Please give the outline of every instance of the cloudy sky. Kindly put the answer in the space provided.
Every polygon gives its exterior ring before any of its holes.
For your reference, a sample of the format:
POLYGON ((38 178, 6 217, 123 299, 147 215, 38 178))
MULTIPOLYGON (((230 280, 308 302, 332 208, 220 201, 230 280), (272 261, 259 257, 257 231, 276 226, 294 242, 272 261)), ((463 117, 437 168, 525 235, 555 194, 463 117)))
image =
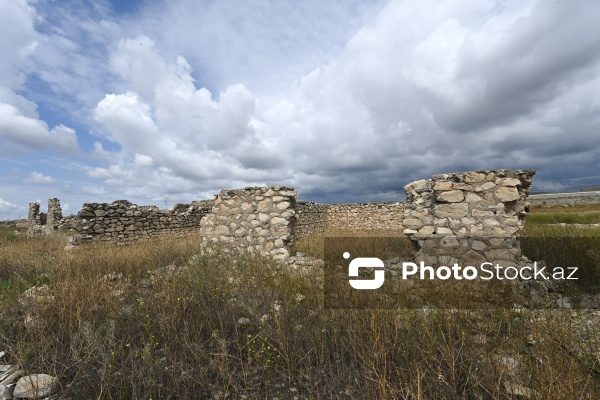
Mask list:
POLYGON ((77 212, 83 203, 128 199, 139 204, 167 205, 212 197, 222 188, 282 184, 297 188, 301 199, 325 202, 402 201, 404 184, 438 173, 478 169, 515 168, 537 169, 534 190, 565 190, 600 184, 600 1, 536 1, 284 0, 135 0, 59 0, 0 0, 0 219, 26 217, 28 202, 40 200, 44 211, 48 198, 60 197, 65 214, 77 212))

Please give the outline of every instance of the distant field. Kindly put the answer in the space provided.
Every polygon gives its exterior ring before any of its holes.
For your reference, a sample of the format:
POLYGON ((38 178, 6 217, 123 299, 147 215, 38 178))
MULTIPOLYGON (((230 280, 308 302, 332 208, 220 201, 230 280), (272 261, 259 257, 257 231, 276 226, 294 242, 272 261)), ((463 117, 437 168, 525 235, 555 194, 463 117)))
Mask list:
POLYGON ((527 219, 527 224, 556 224, 560 223, 575 224, 600 224, 600 204, 582 204, 580 205, 536 205, 532 206, 530 214, 527 219))

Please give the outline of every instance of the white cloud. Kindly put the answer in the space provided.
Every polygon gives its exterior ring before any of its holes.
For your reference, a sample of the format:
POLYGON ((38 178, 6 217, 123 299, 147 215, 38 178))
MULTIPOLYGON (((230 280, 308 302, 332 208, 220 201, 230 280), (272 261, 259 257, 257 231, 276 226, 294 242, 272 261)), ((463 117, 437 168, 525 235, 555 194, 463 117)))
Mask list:
POLYGON ((5 200, 1 198, 0 199, 0 211, 12 211, 17 209, 17 205, 5 200))
POLYGON ((231 85, 215 99, 207 88, 197 88, 191 74, 191 67, 183 57, 177 57, 173 63, 166 62, 156 51, 148 38, 142 36, 120 42, 113 60, 123 77, 131 80, 131 87, 135 89, 122 94, 107 94, 97 105, 94 111, 94 119, 104 127, 100 134, 121 146, 121 153, 114 154, 110 168, 92 170, 89 174, 94 177, 104 179, 106 183, 123 187, 156 185, 163 188, 174 183, 176 176, 188 182, 183 186, 200 187, 197 182, 217 181, 262 182, 266 174, 252 169, 268 169, 280 164, 276 148, 265 138, 260 137, 255 130, 253 122, 256 106, 256 98, 244 85, 231 85), (148 65, 149 73, 143 77, 146 67, 137 63, 136 58, 141 51, 148 65), (144 50, 138 49, 139 43, 143 44, 144 50))
POLYGON ((139 167, 149 167, 149 166, 153 165, 153 158, 150 156, 145 155, 136 153, 135 155, 134 164, 139 167))
POLYGON ((103 146, 102 143, 95 141, 93 145, 95 147, 94 148, 90 155, 93 159, 100 160, 110 160, 110 152, 106 151, 103 146))
POLYGON ((453 170, 496 168, 539 168, 536 180, 547 182, 584 174, 598 166, 600 142, 598 51, 600 35, 593 17, 600 11, 595 3, 574 4, 508 0, 454 1, 319 2, 315 0, 242 3, 224 0, 210 6, 190 0, 174 2, 145 3, 127 17, 109 12, 106 1, 80 8, 68 3, 53 7, 43 2, 32 4, 45 11, 34 32, 32 20, 40 16, 24 2, 14 2, 25 22, 9 47, 11 56, 0 60, 0 144, 0 156, 41 150, 73 155, 78 146, 75 131, 60 125, 52 129, 38 117, 36 101, 45 116, 62 109, 96 136, 92 139, 79 128, 82 147, 91 149, 80 170, 85 179, 101 180, 102 189, 88 182, 70 183, 71 187, 89 186, 98 196, 121 194, 147 199, 165 193, 196 195, 247 185, 284 183, 295 186, 302 195, 332 201, 361 201, 367 188, 369 200, 392 199, 407 181, 453 170), (38 81, 28 88, 25 73, 34 74, 38 81))
POLYGON ((4 155, 11 155, 12 151, 47 150, 54 151, 63 154, 73 154, 78 151, 77 138, 74 130, 63 125, 59 125, 50 130, 45 122, 36 118, 30 118, 25 115, 17 108, 10 104, 4 103, 0 103, 0 143, 4 143, 2 147, 4 155))
POLYGON ((124 79, 131 84, 131 88, 141 97, 142 101, 148 102, 152 102, 155 96, 154 93, 156 84, 165 74, 166 67, 165 62, 154 50, 154 42, 146 36, 141 35, 131 39, 124 39, 120 41, 116 52, 111 55, 110 62, 113 71, 117 73, 124 79))
POLYGON ((340 52, 349 38, 381 8, 385 0, 368 1, 356 0, 332 1, 325 2, 317 0, 291 1, 264 1, 242 2, 234 0, 223 0, 210 4, 193 0, 184 0, 176 2, 147 4, 138 18, 129 21, 126 28, 131 35, 142 32, 156 41, 159 51, 170 59, 182 54, 196 69, 195 77, 210 84, 209 89, 213 91, 241 82, 254 93, 277 96, 300 77, 315 68, 330 61, 332 56, 340 52))
POLYGON ((85 186, 81 187, 80 192, 83 194, 95 196, 101 196, 106 194, 106 190, 102 187, 85 185, 85 186))
MULTIPOLYGON (((532 167, 546 165, 541 153, 548 154, 546 147, 556 148, 568 128, 553 102, 562 103, 581 86, 570 84, 569 89, 548 97, 547 88, 563 87, 571 79, 560 73, 546 73, 542 60, 554 57, 541 51, 538 60, 498 60, 499 55, 517 52, 525 36, 544 30, 549 21, 559 27, 554 40, 561 40, 563 22, 556 19, 559 12, 513 1, 499 5, 492 1, 467 4, 456 0, 434 7, 424 7, 421 2, 389 2, 371 22, 358 31, 325 63, 298 79, 291 89, 279 92, 277 102, 271 90, 265 90, 269 101, 263 102, 243 84, 230 85, 214 99, 211 91, 198 85, 187 57, 172 54, 172 61, 165 59, 164 37, 155 41, 143 35, 119 41, 110 57, 112 69, 121 76, 128 90, 107 95, 95 106, 94 119, 104 127, 103 136, 121 146, 121 151, 112 155, 111 166, 90 174, 116 187, 135 187, 136 194, 175 182, 187 191, 264 182, 292 184, 309 192, 322 192, 324 187, 342 192, 368 184, 371 191, 389 199, 390 186, 397 191, 403 181, 443 171, 470 168, 532 167), (530 62, 525 70, 503 75, 506 82, 496 83, 496 74, 511 63, 530 62), (537 70, 539 84, 530 85, 530 92, 523 94, 517 82, 530 74, 537 70), (511 90, 517 104, 524 95, 530 101, 520 109, 511 105, 511 90), (548 139, 548 145, 539 146, 540 135, 548 139), (528 18, 533 26, 524 30, 521 26, 528 18), (336 181, 340 175, 346 176, 343 182, 336 181)), ((583 70, 596 62, 591 57, 581 63, 583 70)), ((584 110, 571 108, 570 122, 584 110)), ((266 80, 270 78, 269 69, 258 75, 266 80)), ((587 47, 581 46, 571 54, 576 56, 587 47)), ((586 135, 573 125, 579 138, 586 135)), ((573 146, 575 154, 587 150, 573 146)), ((595 43, 592 34, 584 42, 595 43)), ((579 95, 575 104, 585 99, 579 95)), ((546 39, 537 40, 543 47, 546 39)))
POLYGON ((56 181, 53 177, 44 175, 45 174, 35 171, 31 173, 29 177, 25 179, 26 184, 27 183, 34 184, 40 184, 47 185, 55 183, 56 181))
POLYGON ((112 176, 109 171, 104 168, 97 167, 93 169, 88 171, 87 174, 91 177, 99 179, 108 179, 112 177, 112 176))
POLYGON ((78 149, 77 138, 74 130, 63 125, 59 125, 49 130, 48 125, 37 116, 37 104, 14 92, 22 88, 26 76, 22 71, 22 67, 27 63, 38 46, 39 34, 34 30, 33 22, 36 16, 35 10, 24 0, 0 2, 0 45, 2 52, 0 64, 0 153, 5 156, 26 153, 32 150, 53 151, 63 154, 74 154, 78 149))
POLYGON ((27 59, 37 44, 37 33, 33 26, 33 20, 35 16, 35 10, 24 0, 17 0, 13 1, 4 1, 0 2, 0 41, 3 55, 0 59, 0 87, 4 87, 13 90, 19 89, 25 80, 25 76, 19 69, 19 64, 27 59))

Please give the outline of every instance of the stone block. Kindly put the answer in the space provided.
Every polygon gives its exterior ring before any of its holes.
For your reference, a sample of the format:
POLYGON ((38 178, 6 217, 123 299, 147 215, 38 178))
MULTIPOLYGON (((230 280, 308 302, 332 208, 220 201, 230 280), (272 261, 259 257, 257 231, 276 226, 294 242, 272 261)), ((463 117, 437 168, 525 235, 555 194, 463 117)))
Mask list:
POLYGON ((462 202, 464 199, 464 195, 462 191, 460 190, 449 190, 451 191, 446 191, 439 194, 438 195, 436 199, 438 202, 449 203, 455 203, 462 202))
POLYGON ((502 186, 519 186, 522 184, 521 183, 520 179, 514 178, 501 178, 496 181, 496 183, 502 186))
POLYGON ((423 226, 418 232, 419 234, 424 235, 431 235, 435 232, 435 228, 432 226, 423 226))
POLYGON ((474 191, 477 192, 481 192, 489 190, 497 186, 496 185, 494 182, 486 182, 482 184, 475 187, 474 191))
POLYGON ((481 252, 485 251, 488 247, 485 242, 478 240, 473 240, 471 247, 473 250, 481 252))
POLYGON ((434 186, 434 190, 439 191, 448 191, 453 189, 453 182, 447 181, 437 181, 434 186))
POLYGON ((425 190, 427 187, 428 181, 426 180, 419 180, 410 183, 404 187, 405 192, 407 192, 407 193, 411 191, 419 192, 425 190))
POLYGON ((483 182, 486 178, 486 174, 473 171, 472 172, 468 172, 464 174, 463 178, 464 182, 469 183, 476 183, 483 182))
POLYGON ((405 220, 404 219, 403 224, 407 227, 414 228, 418 228, 422 226, 423 226, 423 222, 421 220, 414 218, 410 218, 405 220))
POLYGON ((483 218, 494 217, 495 215, 493 211, 487 211, 475 209, 471 211, 471 216, 474 217, 479 218, 483 218))
POLYGON ((276 205, 276 209, 280 210, 290 208, 291 204, 291 203, 287 201, 282 201, 284 202, 280 202, 276 205))
POLYGON ((465 203, 452 203, 448 204, 439 204, 434 207, 434 214, 438 217, 447 217, 456 219, 460 219, 464 217, 468 216, 468 205, 465 203))
POLYGON ((439 235, 448 235, 452 234, 452 230, 448 228, 442 227, 437 227, 436 229, 436 233, 439 235))
POLYGON ((479 203, 484 201, 484 199, 480 196, 474 193, 470 192, 466 194, 466 202, 469 203, 479 203))
POLYGON ((496 189, 495 194, 498 199, 503 202, 509 202, 514 201, 519 199, 520 197, 519 193, 516 187, 501 187, 501 188, 496 189))
POLYGON ((461 246, 460 242, 456 237, 452 236, 448 236, 441 239, 440 240, 440 246, 444 248, 456 248, 461 246))

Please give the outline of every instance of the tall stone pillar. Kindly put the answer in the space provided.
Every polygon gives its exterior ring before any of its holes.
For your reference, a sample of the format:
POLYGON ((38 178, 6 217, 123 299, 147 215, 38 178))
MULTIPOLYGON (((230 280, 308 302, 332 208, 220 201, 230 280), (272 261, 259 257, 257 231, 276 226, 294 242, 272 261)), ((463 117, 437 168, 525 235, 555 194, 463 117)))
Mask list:
POLYGON ((58 198, 48 199, 48 210, 46 222, 46 232, 51 233, 57 229, 56 224, 63 218, 62 211, 60 204, 60 200, 58 198))
POLYGON ((27 220, 28 234, 33 234, 35 227, 41 225, 40 215, 40 211, 39 213, 40 206, 39 202, 33 202, 29 203, 29 207, 27 220))

